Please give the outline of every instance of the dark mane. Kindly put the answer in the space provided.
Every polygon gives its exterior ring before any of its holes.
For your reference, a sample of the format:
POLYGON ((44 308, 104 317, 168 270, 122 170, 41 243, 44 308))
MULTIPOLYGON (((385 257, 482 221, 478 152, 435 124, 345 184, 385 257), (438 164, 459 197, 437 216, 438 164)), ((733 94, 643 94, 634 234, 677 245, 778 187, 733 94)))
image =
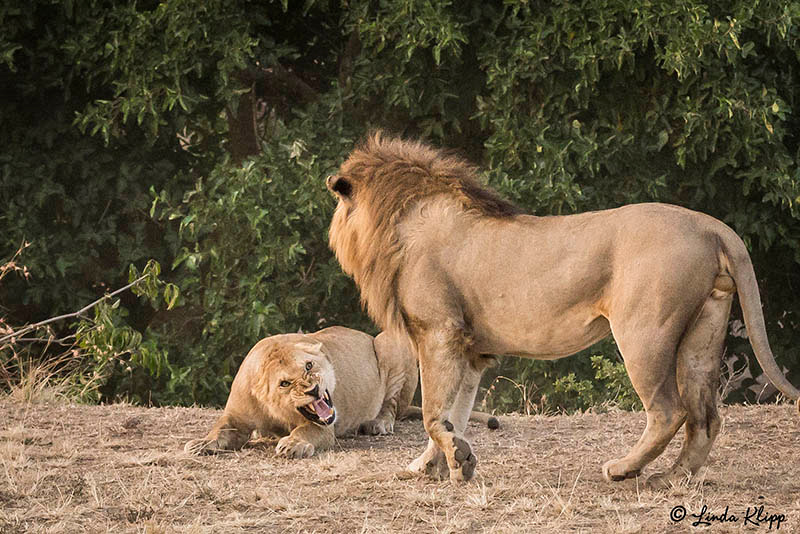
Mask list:
POLYGON ((465 210, 476 212, 487 217, 500 218, 521 214, 521 210, 488 187, 477 181, 478 168, 449 151, 432 147, 421 142, 385 136, 380 132, 374 132, 350 156, 342 167, 342 174, 362 186, 363 192, 369 193, 372 207, 378 207, 385 213, 400 213, 413 201, 444 194, 457 198, 465 210))
POLYGON ((476 168, 463 159, 449 152, 419 142, 384 136, 381 132, 375 132, 355 149, 340 168, 336 191, 349 198, 340 201, 331 223, 328 240, 344 271, 352 276, 361 291, 361 301, 375 322, 387 331, 407 331, 408 327, 398 303, 397 284, 399 273, 405 260, 406 246, 398 234, 400 223, 412 205, 430 198, 452 198, 467 213, 486 218, 507 218, 522 212, 514 205, 478 182, 476 168))

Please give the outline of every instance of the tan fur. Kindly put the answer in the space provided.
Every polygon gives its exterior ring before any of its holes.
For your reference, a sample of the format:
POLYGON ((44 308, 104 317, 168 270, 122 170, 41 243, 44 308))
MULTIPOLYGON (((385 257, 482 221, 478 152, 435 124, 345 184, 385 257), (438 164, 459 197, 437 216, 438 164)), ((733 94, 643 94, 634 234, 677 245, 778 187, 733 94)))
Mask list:
POLYGON ((647 426, 640 440, 625 458, 607 462, 602 470, 609 480, 631 478, 662 452, 677 430, 686 423, 686 440, 676 464, 661 480, 674 481, 702 467, 720 426, 716 403, 720 361, 733 294, 737 291, 754 352, 768 377, 786 395, 796 399, 800 393, 786 380, 774 360, 767 341, 757 284, 747 250, 738 235, 718 220, 673 205, 643 204, 564 217, 536 217, 522 214, 495 194, 477 185, 474 168, 456 157, 417 142, 374 134, 347 159, 336 176, 328 177, 328 187, 339 200, 330 228, 330 244, 345 271, 354 277, 370 316, 386 330, 409 334, 419 354, 425 427, 431 438, 428 448, 409 468, 461 481, 472 477, 476 459, 463 433, 483 366, 482 354, 506 354, 550 360, 572 354, 613 333, 632 381, 647 411, 647 426))
POLYGON ((342 327, 330 327, 311 334, 284 334, 263 339, 251 349, 237 372, 223 414, 205 438, 192 440, 185 445, 186 452, 197 454, 239 449, 249 440, 254 429, 261 434, 282 436, 276 447, 277 454, 295 458, 307 457, 333 446, 335 437, 358 432, 374 435, 392 433, 396 416, 415 415, 415 409, 409 406, 418 382, 418 372, 416 358, 406 338, 381 334, 374 338, 362 332, 342 327), (315 388, 331 396, 336 415, 335 422, 328 426, 309 421, 297 408, 307 406, 316 398, 307 393, 315 388), (304 367, 310 362, 312 366, 310 371, 304 367), (281 382, 289 382, 288 386, 282 387, 281 382))
POLYGON ((242 448, 256 429, 260 434, 282 436, 275 450, 280 455, 297 458, 307 457, 333 446, 336 436, 355 433, 361 428, 365 432, 383 434, 392 432, 396 414, 402 414, 408 407, 417 385, 417 369, 416 360, 408 345, 382 334, 375 338, 365 333, 341 327, 330 327, 312 334, 282 334, 263 339, 251 349, 237 373, 223 414, 205 438, 188 442, 184 450, 195 454, 242 448), (298 407, 307 406, 315 398, 308 394, 315 386, 330 393, 336 416, 334 424, 324 425, 311 422, 298 411, 298 407), (306 362, 312 362, 313 366, 310 372, 305 369, 306 362), (280 387, 285 380, 290 386, 280 387))

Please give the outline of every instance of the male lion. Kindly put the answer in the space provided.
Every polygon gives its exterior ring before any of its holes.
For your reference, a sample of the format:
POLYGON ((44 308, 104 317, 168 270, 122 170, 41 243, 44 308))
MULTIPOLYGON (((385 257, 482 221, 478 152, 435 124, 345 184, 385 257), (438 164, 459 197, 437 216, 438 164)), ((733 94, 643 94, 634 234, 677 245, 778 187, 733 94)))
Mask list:
MULTIPOLYGON (((418 382, 418 373, 416 359, 406 339, 382 333, 375 338, 365 333, 342 327, 330 327, 311 334, 285 334, 264 338, 251 349, 236 374, 224 412, 204 439, 190 440, 185 446, 185 452, 196 454, 239 449, 249 440, 254 429, 264 435, 269 434, 282 436, 276 447, 277 454, 293 458, 308 457, 333 445, 336 436, 359 432, 372 435, 392 433, 396 416, 414 415, 416 408, 409 406, 418 382)), ((496 418, 476 412, 473 418, 495 429, 499 424, 496 418)))
POLYGON ((520 213, 513 205, 477 183, 475 169, 459 158, 417 142, 375 134, 355 150, 326 184, 339 201, 330 226, 329 242, 344 271, 353 276, 369 314, 384 330, 408 333, 418 353, 421 377, 424 425, 431 439, 425 452, 408 466, 413 471, 449 475, 451 480, 470 480, 477 461, 463 434, 485 361, 483 354, 507 354, 540 359, 555 359, 575 353, 612 333, 622 354, 630 379, 646 410, 647 425, 639 441, 624 458, 607 461, 602 470, 608 481, 636 477, 644 466, 659 455, 684 422, 687 434, 680 455, 670 471, 650 480, 667 483, 696 472, 704 463, 721 426, 716 401, 721 356, 733 294, 738 291, 747 330, 758 361, 771 381, 789 398, 800 396, 778 368, 768 345, 755 275, 744 243, 730 228, 714 218, 676 206, 649 203, 569 216, 537 217, 520 213))

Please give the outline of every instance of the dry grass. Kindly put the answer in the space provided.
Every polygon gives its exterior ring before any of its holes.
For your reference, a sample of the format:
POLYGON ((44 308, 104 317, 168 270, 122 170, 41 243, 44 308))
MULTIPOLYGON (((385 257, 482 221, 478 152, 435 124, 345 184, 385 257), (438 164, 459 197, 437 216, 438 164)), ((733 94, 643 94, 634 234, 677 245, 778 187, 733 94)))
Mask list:
MULTIPOLYGON (((667 490, 647 490, 637 479, 613 484, 603 481, 600 468, 606 459, 623 454, 637 439, 644 425, 643 414, 615 413, 549 417, 507 417, 499 432, 472 426, 469 431, 480 460, 477 480, 458 486, 403 475, 402 468, 423 450, 427 438, 418 421, 400 422, 393 436, 341 439, 336 449, 309 460, 292 461, 274 457, 275 440, 262 440, 237 453, 195 459, 180 451, 185 440, 204 434, 219 412, 196 408, 147 409, 125 405, 99 406, 18 403, 7 398, 0 405, 0 532, 146 532, 150 533, 263 532, 514 532, 604 532, 612 533, 768 531, 768 524, 744 526, 746 508, 763 505, 766 512, 785 514, 780 532, 800 532, 800 421, 793 406, 725 407, 726 422, 705 474, 692 484, 667 490), (696 514, 706 505, 708 511, 720 515, 727 507, 740 521, 694 528, 691 515, 678 525, 670 520, 670 511, 679 504, 696 514)), ((682 441, 679 437, 647 473, 669 465, 682 441)))

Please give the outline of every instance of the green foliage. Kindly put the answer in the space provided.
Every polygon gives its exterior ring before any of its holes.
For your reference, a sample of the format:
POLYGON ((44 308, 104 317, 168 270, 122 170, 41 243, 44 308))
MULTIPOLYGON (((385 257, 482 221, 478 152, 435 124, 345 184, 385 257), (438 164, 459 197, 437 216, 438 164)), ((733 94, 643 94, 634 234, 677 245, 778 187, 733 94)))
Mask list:
POLYGON ((549 361, 532 361, 506 357, 497 368, 490 371, 483 381, 487 387, 483 402, 484 409, 501 412, 520 411, 527 413, 544 413, 585 411, 591 409, 603 409, 610 406, 626 410, 640 410, 642 405, 634 390, 613 340, 609 338, 568 359, 549 361))
MULTIPOLYGON (((93 318, 80 321, 76 329, 76 345, 81 349, 85 367, 80 371, 80 378, 94 385, 82 395, 81 400, 96 402, 100 400, 101 391, 115 373, 123 376, 130 375, 133 371, 134 366, 141 366, 157 377, 166 363, 166 354, 161 350, 142 344, 142 335, 124 322, 127 313, 119 307, 120 300, 109 302, 103 301, 95 308, 93 318)), ((124 387, 117 386, 121 394, 124 387)))
POLYGON ((127 125, 135 124, 154 138, 165 125, 171 134, 183 126, 203 128, 210 115, 219 110, 231 99, 239 88, 231 79, 252 61, 257 38, 248 32, 249 25, 243 12, 228 9, 227 2, 220 0, 206 1, 181 0, 159 3, 154 9, 144 8, 135 3, 121 4, 110 10, 97 6, 81 5, 87 11, 76 16, 100 14, 100 20, 91 24, 90 31, 74 35, 62 45, 68 56, 81 66, 80 72, 90 87, 103 85, 111 93, 105 98, 96 98, 77 114, 76 122, 82 132, 88 130, 91 135, 100 134, 107 143, 112 135, 119 138, 127 125))
POLYGON ((353 142, 336 137, 285 137, 264 146, 263 152, 237 168, 223 162, 176 200, 164 190, 155 196, 151 212, 160 220, 170 221, 180 239, 180 248, 171 267, 181 281, 182 299, 174 317, 166 316, 166 322, 154 329, 161 345, 169 347, 171 380, 161 402, 180 402, 188 399, 204 403, 223 403, 235 370, 251 346, 261 338, 282 332, 309 331, 339 323, 374 331, 361 313, 351 282, 343 274, 327 247, 327 229, 334 204, 322 181, 309 179, 332 172, 331 161, 353 142), (183 347, 185 336, 169 341, 177 327, 196 341, 189 347, 183 347), (312 153, 307 147, 313 142, 317 149, 312 153))
MULTIPOLYGON (((154 303, 163 298, 169 310, 178 296, 178 288, 172 284, 166 284, 159 279, 160 265, 151 259, 141 273, 131 265, 129 284, 72 313, 15 329, 6 325, 0 338, 0 390, 33 403, 48 395, 79 402, 99 402, 104 388, 115 375, 130 376, 136 366, 145 369, 152 375, 158 376, 166 363, 166 352, 143 341, 141 333, 127 325, 124 320, 128 313, 114 297, 129 289, 135 294, 147 298, 154 303), (77 318, 78 322, 72 326, 75 332, 56 340, 50 325, 59 321, 65 322, 71 318, 77 318), (85 316, 91 309, 92 317, 85 316)), ((0 271, 5 275, 13 259, 2 264, 0 271)), ((14 268, 17 273, 25 269, 14 268)))
MULTIPOLYGON (((143 270, 150 257, 165 265, 165 285, 141 298, 126 293, 115 305, 104 303, 82 335, 103 378, 102 399, 122 397, 157 403, 222 403, 236 368, 250 346, 262 336, 337 323, 375 331, 359 308, 357 292, 327 249, 327 227, 333 206, 323 183, 370 126, 425 138, 457 150, 487 169, 486 180, 529 212, 554 214, 611 207, 630 202, 665 201, 704 211, 730 224, 749 244, 760 281, 771 342, 779 361, 800 381, 800 119, 800 2, 727 0, 710 4, 687 0, 632 5, 621 0, 464 2, 426 0, 323 2, 189 0, 103 3, 11 0, 0 5, 0 75, 5 83, 0 112, 0 253, 31 241, 25 260, 32 278, 6 280, 0 287, 0 305, 7 323, 23 324, 75 309, 124 284, 131 264, 143 270), (111 366, 102 354, 126 354, 111 366)), ((506 359, 497 371, 513 381, 499 380, 490 395, 498 405, 571 410, 609 401, 632 408, 634 401, 612 344, 557 362, 506 359)), ((729 352, 751 352, 742 340, 730 339, 729 352)))
MULTIPOLYGON (((166 350, 149 339, 144 341, 142 334, 127 323, 128 310, 120 307, 120 300, 103 299, 94 309, 93 319, 81 319, 75 330, 76 345, 90 361, 84 363, 91 369, 91 382, 95 387, 86 391, 84 397, 98 402, 105 390, 112 388, 116 396, 126 396, 130 401, 151 402, 152 398, 143 398, 137 382, 137 376, 146 373, 148 377, 159 378, 169 367, 166 350)), ((129 281, 132 293, 148 301, 155 310, 161 308, 162 300, 166 310, 172 309, 180 296, 180 290, 175 284, 163 282, 159 277, 161 270, 159 262, 149 260, 141 273, 133 264, 129 269, 129 281)))
POLYGON ((601 355, 596 355, 591 358, 593 367, 595 370, 595 377, 599 382, 601 387, 605 387, 608 393, 606 397, 610 397, 615 404, 622 409, 631 410, 642 409, 642 404, 631 383, 623 363, 608 360, 601 355))
POLYGON ((793 219, 799 214, 796 200, 800 194, 796 164, 796 139, 783 143, 793 126, 785 111, 796 107, 796 93, 780 80, 796 68, 797 13, 781 2, 760 3, 757 11, 748 5, 732 3, 712 14, 706 6, 692 2, 646 4, 633 9, 625 2, 601 1, 563 4, 515 4, 494 33, 494 41, 480 58, 487 72, 487 93, 479 98, 479 119, 494 130, 486 142, 493 180, 520 201, 540 212, 555 213, 650 200, 664 200, 701 207, 734 223, 731 214, 740 211, 742 198, 771 203, 793 219))

